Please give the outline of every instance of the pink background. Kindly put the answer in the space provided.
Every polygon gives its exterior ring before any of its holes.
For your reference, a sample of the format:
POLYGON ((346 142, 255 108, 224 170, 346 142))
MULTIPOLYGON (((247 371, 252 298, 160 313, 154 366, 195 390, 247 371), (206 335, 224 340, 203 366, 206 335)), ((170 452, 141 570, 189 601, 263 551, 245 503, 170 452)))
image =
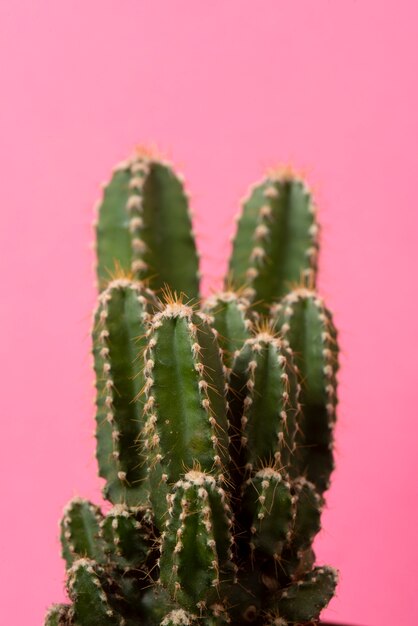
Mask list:
POLYGON ((89 335, 95 299, 92 242, 93 205, 114 163, 128 155, 136 143, 155 144, 185 174, 192 197, 206 288, 220 284, 239 200, 272 163, 290 163, 303 170, 316 193, 323 227, 320 286, 340 329, 342 361, 336 471, 317 547, 318 561, 336 565, 342 573, 338 594, 326 613, 328 619, 365 626, 417 625, 417 479, 416 475, 418 298, 417 115, 418 10, 415 0, 256 0, 151 0, 16 0, 0 4, 1 164, 1 397, 2 414, 0 574, 2 623, 25 626, 41 624, 46 606, 63 598, 64 569, 58 541, 58 523, 63 505, 75 494, 100 501, 100 485, 96 475, 93 432, 94 397, 89 335))

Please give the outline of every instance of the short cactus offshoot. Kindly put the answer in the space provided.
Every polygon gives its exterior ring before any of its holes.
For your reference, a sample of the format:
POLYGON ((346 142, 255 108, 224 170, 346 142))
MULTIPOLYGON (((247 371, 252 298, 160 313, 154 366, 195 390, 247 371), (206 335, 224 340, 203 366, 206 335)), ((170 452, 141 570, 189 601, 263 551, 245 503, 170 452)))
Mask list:
POLYGON ((61 524, 62 553, 67 565, 68 604, 51 606, 44 626, 289 626, 315 624, 336 590, 337 572, 329 566, 316 567, 312 544, 320 528, 320 517, 333 466, 333 436, 337 399, 338 344, 331 315, 315 290, 318 246, 316 217, 311 194, 304 181, 289 172, 274 172, 252 190, 240 216, 225 289, 198 306, 198 262, 185 190, 170 165, 141 150, 116 168, 98 209, 97 237, 99 300, 94 322, 93 345, 97 395, 96 437, 99 474, 105 480, 103 494, 114 506, 107 514, 80 497, 67 504, 61 524))

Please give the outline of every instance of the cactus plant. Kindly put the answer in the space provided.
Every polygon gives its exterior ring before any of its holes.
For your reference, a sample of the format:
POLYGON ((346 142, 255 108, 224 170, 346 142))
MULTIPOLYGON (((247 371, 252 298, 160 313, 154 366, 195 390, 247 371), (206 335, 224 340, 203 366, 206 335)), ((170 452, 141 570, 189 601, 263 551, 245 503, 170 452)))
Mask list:
POLYGON ((224 291, 198 304, 198 263, 185 191, 170 165, 141 150, 116 168, 99 207, 97 238, 99 297, 92 334, 97 396, 96 432, 99 473, 105 481, 103 494, 114 506, 106 515, 90 502, 77 498, 66 507, 61 525, 62 552, 67 566, 67 587, 71 604, 53 605, 45 618, 45 626, 218 626, 315 624, 336 590, 337 572, 329 566, 316 567, 312 543, 320 528, 320 516, 333 465, 333 428, 335 423, 338 358, 337 336, 331 315, 314 289, 318 247, 318 230, 312 196, 304 181, 288 170, 271 172, 251 193, 242 210, 224 291))

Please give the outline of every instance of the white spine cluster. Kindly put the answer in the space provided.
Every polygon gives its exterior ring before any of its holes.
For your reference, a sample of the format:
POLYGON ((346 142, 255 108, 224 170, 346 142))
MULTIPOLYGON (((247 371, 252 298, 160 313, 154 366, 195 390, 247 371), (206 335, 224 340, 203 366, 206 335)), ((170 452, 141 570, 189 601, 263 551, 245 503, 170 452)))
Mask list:
POLYGON ((143 228, 143 195, 144 183, 150 172, 151 162, 150 158, 146 156, 135 156, 129 164, 130 177, 129 187, 131 192, 129 196, 125 207, 129 217, 129 229, 131 240, 131 250, 132 252, 131 269, 134 274, 140 276, 144 274, 148 268, 146 263, 143 258, 146 249, 146 245, 141 237, 141 233, 143 228))

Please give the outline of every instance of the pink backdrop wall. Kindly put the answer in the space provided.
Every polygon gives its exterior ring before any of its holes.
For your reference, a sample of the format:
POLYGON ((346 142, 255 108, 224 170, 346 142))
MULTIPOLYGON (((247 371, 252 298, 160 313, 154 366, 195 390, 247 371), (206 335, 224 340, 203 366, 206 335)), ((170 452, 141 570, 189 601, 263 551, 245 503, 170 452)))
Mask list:
POLYGON ((89 333, 94 302, 92 236, 92 207, 113 164, 130 152, 136 143, 155 143, 185 173, 193 199, 206 288, 217 285, 224 269, 238 201, 271 164, 288 162, 304 170, 316 193, 323 227, 320 286, 340 326, 342 361, 336 471, 317 547, 318 561, 336 565, 342 572, 338 595, 328 608, 327 618, 367 626, 417 625, 417 482, 416 478, 418 301, 416 283, 418 236, 417 190, 418 100, 417 84, 418 12, 414 0, 291 0, 142 1, 138 0, 17 0, 0 4, 1 166, 1 404, 2 412, 0 574, 2 623, 23 626, 41 624, 46 605, 63 599, 63 563, 59 556, 58 522, 64 503, 75 494, 101 501, 94 456, 92 377, 89 333))

